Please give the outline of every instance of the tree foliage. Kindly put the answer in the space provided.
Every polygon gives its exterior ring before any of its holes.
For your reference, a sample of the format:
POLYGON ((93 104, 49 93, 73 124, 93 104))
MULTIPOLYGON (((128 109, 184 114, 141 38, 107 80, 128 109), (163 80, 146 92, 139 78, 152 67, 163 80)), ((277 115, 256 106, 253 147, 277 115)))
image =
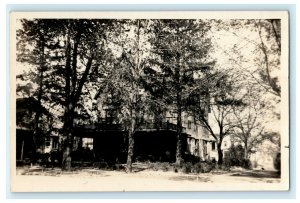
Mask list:
POLYGON ((110 24, 105 20, 65 19, 66 20, 46 19, 35 19, 33 20, 21 20, 23 28, 18 31, 18 35, 19 39, 18 44, 19 48, 18 61, 25 62, 37 69, 37 73, 31 82, 38 81, 38 101, 45 103, 50 110, 56 107, 59 108, 63 107, 64 111, 60 117, 63 123, 63 133, 66 138, 66 144, 65 148, 67 151, 65 156, 69 158, 70 150, 72 143, 72 137, 73 123, 77 112, 81 106, 77 104, 82 97, 84 86, 87 82, 88 76, 99 68, 99 66, 95 66, 93 62, 97 60, 101 60, 106 52, 103 48, 105 41, 104 31, 110 24))
MULTIPOLYGON (((152 33, 151 43, 152 45, 152 59, 147 70, 148 89, 151 94, 158 98, 162 105, 163 106, 168 106, 168 110, 175 112, 177 120, 177 139, 176 162, 180 163, 182 159, 181 151, 182 123, 182 115, 184 111, 187 112, 188 106, 192 105, 193 98, 195 98, 199 95, 195 92, 200 89, 197 83, 199 79, 203 76, 203 71, 209 68, 208 66, 213 64, 211 57, 208 55, 211 47, 211 42, 207 34, 210 29, 209 25, 206 21, 198 20, 153 20, 150 29, 152 33)), ((159 108, 162 112, 165 109, 159 108)))

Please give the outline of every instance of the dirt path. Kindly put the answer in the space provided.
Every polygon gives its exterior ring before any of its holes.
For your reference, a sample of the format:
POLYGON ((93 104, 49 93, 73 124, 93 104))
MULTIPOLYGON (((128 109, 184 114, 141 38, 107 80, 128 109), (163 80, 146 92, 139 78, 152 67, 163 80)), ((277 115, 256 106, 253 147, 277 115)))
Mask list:
POLYGON ((280 178, 276 177, 275 172, 265 171, 245 171, 219 172, 196 174, 185 174, 181 173, 145 170, 128 174, 122 171, 107 171, 96 169, 84 169, 72 172, 63 172, 59 169, 50 170, 52 169, 42 170, 39 168, 30 171, 30 173, 24 169, 17 169, 17 175, 12 179, 18 184, 14 184, 13 189, 16 191, 28 191, 26 190, 43 191, 150 191, 198 191, 203 190, 207 191, 214 190, 238 190, 243 188, 243 185, 251 188, 255 190, 263 186, 268 187, 280 182, 280 178), (234 187, 227 187, 229 183, 234 187))

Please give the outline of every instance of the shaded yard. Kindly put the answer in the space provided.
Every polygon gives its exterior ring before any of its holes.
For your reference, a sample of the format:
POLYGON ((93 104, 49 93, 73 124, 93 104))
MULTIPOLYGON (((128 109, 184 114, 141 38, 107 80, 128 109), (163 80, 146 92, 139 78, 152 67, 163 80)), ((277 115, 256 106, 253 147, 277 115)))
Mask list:
POLYGON ((164 166, 160 168, 154 166, 150 163, 133 163, 133 172, 130 174, 125 172, 124 166, 120 166, 118 171, 112 168, 102 169, 91 167, 75 167, 70 171, 63 171, 59 168, 49 168, 38 166, 33 166, 17 167, 17 175, 36 176, 44 176, 67 177, 67 176, 74 177, 91 177, 95 178, 99 177, 122 176, 141 178, 141 179, 146 178, 161 179, 173 181, 183 181, 206 182, 251 182, 280 182, 280 175, 277 171, 255 170, 248 170, 240 168, 228 171, 220 170, 213 170, 208 173, 185 173, 181 171, 174 170, 174 167, 168 166, 169 167, 164 166))
POLYGON ((57 191, 61 192, 66 191, 215 191, 219 190, 228 191, 237 191, 242 190, 241 186, 245 186, 251 190, 267 190, 280 183, 280 178, 275 171, 254 171, 241 169, 230 171, 215 170, 208 173, 186 173, 167 170, 155 169, 149 164, 135 163, 133 173, 127 173, 122 168, 119 170, 105 169, 101 169, 90 167, 75 168, 69 172, 63 171, 59 168, 46 168, 38 166, 28 167, 17 167, 16 175, 12 180, 17 182, 14 186, 13 191, 27 191, 29 190, 42 192, 49 191, 57 191))

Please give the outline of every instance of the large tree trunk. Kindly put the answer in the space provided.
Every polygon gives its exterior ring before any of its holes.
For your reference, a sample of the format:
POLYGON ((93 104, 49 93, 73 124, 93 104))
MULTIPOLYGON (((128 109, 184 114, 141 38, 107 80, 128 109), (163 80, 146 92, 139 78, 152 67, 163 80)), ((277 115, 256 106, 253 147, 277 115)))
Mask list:
POLYGON ((62 169, 65 170, 70 171, 71 169, 72 158, 71 157, 71 152, 73 147, 72 144, 73 144, 72 139, 73 141, 72 136, 72 135, 70 132, 69 135, 67 137, 66 142, 66 146, 64 148, 62 162, 62 169))
POLYGON ((70 103, 66 110, 64 134, 66 138, 65 145, 63 150, 62 169, 65 170, 71 170, 71 161, 72 163, 71 153, 73 149, 73 131, 72 133, 73 125, 73 108, 71 104, 70 103))
MULTIPOLYGON (((132 171, 132 162, 134 150, 134 135, 136 124, 137 112, 135 108, 135 106, 134 104, 131 110, 131 114, 130 117, 131 117, 130 121, 130 125, 128 135, 128 148, 127 161, 126 172, 131 173, 132 171)), ((139 49, 140 29, 140 20, 137 20, 137 48, 136 65, 136 69, 138 70, 140 69, 139 65, 140 61, 139 54, 139 49)), ((138 88, 134 82, 133 80, 132 87, 135 91, 135 92, 131 101, 132 102, 137 102, 138 92, 138 88)), ((135 70, 134 72, 131 66, 131 68, 132 74, 136 80, 137 81, 139 77, 136 75, 135 70)))
MULTIPOLYGON (((45 71, 45 56, 44 52, 45 48, 45 42, 44 37, 45 36, 41 35, 39 44, 40 58, 39 64, 38 71, 39 76, 38 87, 37 104, 41 106, 41 102, 43 93, 44 71, 45 71)), ((38 145, 38 140, 39 128, 40 118, 42 113, 40 108, 39 107, 35 113, 34 126, 33 132, 33 136, 34 152, 36 152, 38 145)))
POLYGON ((65 102, 64 123, 64 136, 66 139, 64 143, 63 150, 62 165, 62 169, 65 170, 71 170, 71 153, 73 146, 72 130, 73 124, 73 115, 72 110, 73 110, 71 94, 71 84, 70 78, 72 73, 71 70, 71 52, 70 37, 68 34, 67 38, 66 49, 66 73, 65 78, 66 82, 65 91, 65 102))
POLYGON ((128 134, 128 148, 127 161, 126 172, 131 173, 132 171, 132 163, 134 147, 134 133, 135 123, 135 119, 132 115, 131 117, 131 122, 128 134))
POLYGON ((181 165, 182 161, 182 153, 181 155, 182 147, 181 139, 182 137, 182 124, 181 113, 182 115, 181 109, 181 105, 178 106, 177 115, 177 138, 176 155, 176 164, 181 165))
POLYGON ((220 167, 223 163, 223 152, 221 146, 222 142, 221 142, 217 144, 218 158, 218 164, 220 167))
POLYGON ((65 91, 65 111, 64 120, 64 135, 66 138, 66 144, 64 148, 62 167, 63 169, 70 170, 71 168, 71 154, 73 147, 73 128, 74 114, 75 108, 80 98, 82 91, 84 85, 87 80, 90 70, 92 66, 93 58, 93 53, 88 59, 86 66, 81 78, 77 82, 77 75, 76 71, 77 65, 77 57, 78 53, 77 50, 81 35, 79 31, 75 37, 73 51, 73 56, 71 56, 71 40, 68 32, 67 36, 66 49, 66 71, 65 78, 66 82, 65 91), (72 62, 72 68, 71 65, 71 60, 72 62))
MULTIPOLYGON (((182 163, 182 153, 181 155, 182 147, 182 141, 181 143, 182 135, 182 117, 181 119, 182 113, 182 102, 181 93, 180 74, 180 70, 178 66, 176 70, 177 89, 176 101, 177 103, 177 138, 176 155, 176 164, 181 165, 182 163)), ((179 62, 179 55, 178 57, 178 64, 179 62)))
POLYGON ((126 171, 130 173, 132 172, 132 161, 133 157, 134 143, 134 139, 132 130, 129 130, 128 137, 128 149, 127 162, 126 171))
POLYGON ((246 144, 244 147, 244 159, 247 160, 248 160, 248 147, 246 144))

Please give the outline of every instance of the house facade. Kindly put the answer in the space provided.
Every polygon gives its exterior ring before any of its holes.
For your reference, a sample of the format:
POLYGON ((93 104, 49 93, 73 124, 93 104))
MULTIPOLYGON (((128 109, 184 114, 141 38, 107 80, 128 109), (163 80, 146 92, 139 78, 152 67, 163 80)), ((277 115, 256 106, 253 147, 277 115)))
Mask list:
MULTIPOLYGON (((96 101, 97 109, 97 121, 91 125, 78 125, 74 131, 77 141, 74 148, 85 147, 82 140, 89 138, 89 148, 93 150, 95 158, 99 160, 105 160, 125 162, 127 157, 128 141, 128 132, 125 125, 120 121, 117 108, 113 106, 114 100, 113 95, 107 96, 102 98, 99 96, 96 101)), ((155 115, 150 112, 144 114, 141 122, 137 128, 134 135, 134 159, 138 161, 148 160, 153 161, 175 161, 177 138, 177 115, 171 109, 162 113, 159 120, 155 119, 155 115)), ((182 156, 188 158, 193 157, 202 160, 217 160, 218 156, 215 139, 190 115, 186 112, 182 112, 182 125, 181 129, 182 133, 181 141, 182 145, 182 156)))
MULTIPOLYGON (((98 98, 96 103, 98 110, 98 121, 91 124, 75 122, 73 132, 74 136, 73 145, 73 161, 91 161, 126 162, 128 145, 128 131, 125 126, 118 118, 118 111, 108 102, 102 98, 98 98), (84 155, 84 153, 90 155, 89 157, 84 155)), ((135 161, 145 161, 143 160, 174 162, 175 160, 177 140, 177 117, 174 111, 169 110, 164 113, 159 122, 155 122, 154 115, 150 113, 144 116, 143 121, 139 126, 134 135, 135 142, 134 157, 135 161)), ((217 159, 216 141, 209 134, 192 116, 185 112, 182 112, 182 124, 181 128, 182 134, 181 140, 182 146, 182 154, 184 158, 198 158, 203 161, 217 159)), ((24 123, 17 121, 17 160, 21 160, 32 159, 33 154, 37 152, 41 154, 50 153, 59 150, 59 144, 61 141, 59 135, 54 135, 40 132, 39 136, 34 136, 34 132, 32 128, 33 124, 28 124, 29 127, 24 127, 24 123)), ((35 112, 31 112, 30 107, 23 106, 20 99, 17 106, 17 112, 19 120, 27 120, 26 115, 31 115, 31 120, 33 119, 35 112)))
POLYGON ((18 98, 16 101, 16 149, 16 161, 24 161, 28 160, 39 159, 36 154, 42 154, 49 153, 54 150, 58 150, 59 142, 59 136, 46 131, 49 126, 44 126, 48 124, 49 113, 43 106, 32 97, 26 98, 18 98), (39 120, 36 125, 36 114, 40 114, 38 115, 39 120))

